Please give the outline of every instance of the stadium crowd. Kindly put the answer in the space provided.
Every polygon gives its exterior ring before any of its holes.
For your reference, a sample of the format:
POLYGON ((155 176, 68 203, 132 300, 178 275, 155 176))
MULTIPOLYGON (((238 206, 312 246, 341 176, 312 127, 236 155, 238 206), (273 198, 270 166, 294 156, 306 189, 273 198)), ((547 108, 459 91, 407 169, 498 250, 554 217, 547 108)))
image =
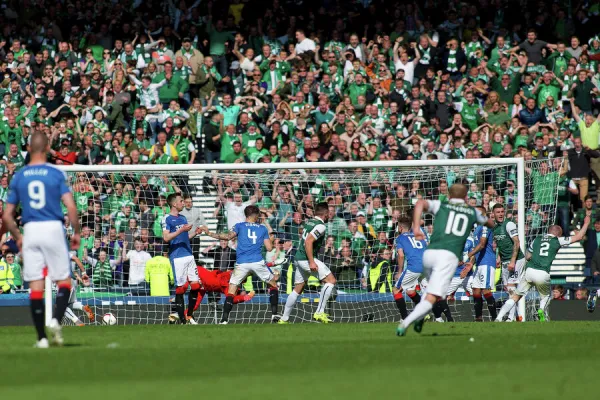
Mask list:
MULTIPOLYGON (((339 161, 461 159, 523 157, 527 161, 541 161, 528 174, 527 232, 539 232, 555 219, 567 232, 590 213, 595 220, 585 245, 591 283, 600 278, 600 219, 596 213, 594 180, 600 176, 600 66, 600 39, 594 26, 600 19, 599 1, 528 2, 507 0, 397 2, 382 0, 336 1, 331 0, 127 1, 1 1, 0 73, 4 78, 0 85, 0 171, 0 200, 5 201, 11 176, 27 162, 28 137, 35 131, 44 131, 52 140, 52 158, 56 164, 107 165, 222 163, 257 163, 268 164, 339 161), (553 212, 555 201, 547 187, 558 186, 557 213, 553 212)), ((290 253, 299 240, 300 227, 318 201, 329 201, 331 214, 323 256, 342 283, 372 291, 375 283, 362 270, 389 257, 399 219, 407 215, 416 198, 444 198, 454 178, 448 176, 426 185, 418 180, 383 185, 364 179, 357 184, 328 176, 312 181, 288 178, 238 181, 217 175, 204 186, 218 193, 216 213, 222 231, 236 223, 243 206, 255 202, 261 209, 264 221, 278 236, 275 255, 290 253)), ((147 174, 75 174, 70 177, 83 223, 82 247, 77 256, 89 268, 95 286, 142 282, 145 274, 121 274, 133 251, 153 257, 163 254, 160 220, 168 211, 165 198, 170 192, 190 192, 186 178, 161 173, 159 165, 147 174)), ((470 184, 469 200, 490 210, 495 203, 504 204, 516 219, 516 180, 513 171, 507 168, 461 179, 470 184)), ((1 291, 20 286, 16 244, 7 235, 2 239, 4 259, 15 279, 0 275, 1 291)), ((206 253, 225 269, 233 251, 225 242, 206 253)), ((186 196, 186 212, 198 227, 209 217, 194 209, 186 196)))

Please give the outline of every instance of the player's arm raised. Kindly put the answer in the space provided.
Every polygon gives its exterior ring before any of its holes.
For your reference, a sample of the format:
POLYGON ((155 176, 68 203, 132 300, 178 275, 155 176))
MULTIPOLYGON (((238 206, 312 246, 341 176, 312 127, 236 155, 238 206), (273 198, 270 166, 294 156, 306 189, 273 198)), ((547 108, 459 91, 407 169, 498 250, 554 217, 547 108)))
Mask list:
POLYGON ((79 219, 77 211, 77 207, 72 194, 69 190, 60 197, 63 203, 67 209, 67 213, 70 222, 73 229, 73 233, 71 236, 71 250, 78 250, 80 246, 80 228, 79 219))
POLYGON ((590 216, 585 216, 583 225, 579 231, 574 235, 570 237, 570 243, 575 243, 580 241, 584 238, 589 226, 591 221, 590 216))
MULTIPOLYGON (((425 240, 425 235, 421 232, 421 228, 422 216, 423 212, 430 210, 430 202, 426 200, 418 200, 415 206, 413 213, 413 217, 412 230, 416 241, 417 240, 425 240)), ((438 206, 434 213, 437 212, 438 206)))

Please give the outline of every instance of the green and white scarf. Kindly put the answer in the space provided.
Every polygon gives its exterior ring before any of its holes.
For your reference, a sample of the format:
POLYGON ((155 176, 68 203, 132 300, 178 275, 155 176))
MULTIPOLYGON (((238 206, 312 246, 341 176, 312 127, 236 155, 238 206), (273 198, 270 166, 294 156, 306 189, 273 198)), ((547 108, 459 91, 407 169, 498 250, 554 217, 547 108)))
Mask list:
POLYGON ((466 54, 467 58, 476 57, 475 53, 479 50, 483 50, 483 48, 480 42, 479 41, 475 42, 472 41, 466 45, 466 54))
POLYGON ((562 96, 561 100, 564 101, 568 101, 568 97, 567 95, 571 86, 576 80, 576 75, 574 74, 570 76, 568 75, 564 75, 562 79, 564 83, 564 85, 562 88, 562 96))
POLYGON ((448 55, 447 66, 447 70, 451 72, 456 72, 458 71, 457 62, 456 56, 457 52, 456 50, 450 50, 448 55))
POLYGON ((211 67, 210 70, 205 66, 207 65, 203 65, 202 68, 205 74, 207 75, 211 74, 211 73, 215 75, 215 78, 217 82, 220 82, 222 80, 222 76, 220 74, 217 70, 215 66, 211 67))
POLYGON ((431 61, 431 47, 427 45, 427 48, 422 47, 419 43, 418 47, 421 57, 419 61, 419 63, 425 65, 429 65, 431 61))

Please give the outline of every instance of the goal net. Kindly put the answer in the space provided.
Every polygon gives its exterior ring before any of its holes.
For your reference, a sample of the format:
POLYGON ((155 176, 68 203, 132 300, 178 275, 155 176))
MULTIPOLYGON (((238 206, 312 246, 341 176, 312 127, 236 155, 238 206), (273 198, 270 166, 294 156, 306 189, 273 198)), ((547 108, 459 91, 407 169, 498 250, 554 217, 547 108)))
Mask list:
MULTIPOLYGON (((335 322, 397 322, 400 317, 391 293, 398 271, 394 248, 399 218, 408 217, 417 199, 447 199, 448 187, 459 181, 469 187, 468 202, 489 209, 496 203, 504 203, 508 217, 518 221, 523 244, 546 231, 556 218, 556 198, 562 159, 524 162, 514 159, 487 160, 458 160, 354 164, 274 164, 258 169, 258 165, 222 166, 222 171, 206 170, 199 166, 166 166, 162 169, 137 166, 66 167, 79 212, 82 228, 82 243, 73 260, 73 270, 79 272, 78 259, 90 278, 90 285, 78 284, 76 302, 71 307, 76 318, 84 323, 102 323, 103 314, 112 313, 120 324, 168 324, 174 292, 165 257, 169 247, 162 239, 161 219, 170 211, 165 198, 171 193, 181 192, 186 202, 183 213, 194 227, 205 225, 213 232, 225 232, 240 220, 240 209, 249 204, 256 204, 261 210, 260 220, 274 236, 275 249, 264 256, 280 274, 280 311, 294 285, 293 257, 301 237, 303 222, 312 217, 315 204, 326 201, 329 205, 329 219, 326 224, 326 240, 317 257, 330 268, 339 284, 326 309, 335 322), (88 305, 97 317, 92 322, 81 307, 88 305)), ((249 277, 240 289, 240 303, 235 305, 230 318, 231 323, 270 323, 271 316, 266 286, 255 277, 249 277)), ((236 242, 217 241, 206 236, 198 236, 191 241, 197 264, 217 275, 234 267, 236 242)), ((310 322, 318 304, 320 281, 310 279, 292 314, 291 322, 310 322)), ((198 323, 218 323, 225 295, 207 292, 195 312, 198 323)), ((450 305, 454 318, 461 321, 473 321, 473 307, 467 293, 459 289, 450 305)), ((528 297, 529 319, 538 313, 533 294, 528 297)), ((496 297, 499 302, 507 297, 498 281, 496 297)), ((431 231, 433 215, 425 215, 425 230, 431 231)), ((67 323, 78 323, 73 316, 67 323)))

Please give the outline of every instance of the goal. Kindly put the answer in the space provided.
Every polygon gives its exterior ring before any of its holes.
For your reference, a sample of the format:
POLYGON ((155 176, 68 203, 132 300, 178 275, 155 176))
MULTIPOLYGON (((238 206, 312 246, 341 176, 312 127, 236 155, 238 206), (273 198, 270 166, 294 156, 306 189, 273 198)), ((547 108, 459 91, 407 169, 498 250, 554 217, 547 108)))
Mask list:
MULTIPOLYGON (((213 231, 223 232, 233 225, 237 214, 230 210, 254 202, 261 210, 261 220, 275 236, 275 249, 264 256, 280 273, 280 310, 293 286, 293 255, 302 233, 302 222, 311 217, 315 203, 326 202, 330 204, 330 218, 326 225, 326 242, 318 256, 332 270, 338 281, 337 292, 331 296, 328 310, 335 322, 392 322, 400 318, 391 294, 397 271, 394 249, 398 218, 407 216, 417 199, 445 199, 449 185, 461 181, 469 187, 469 202, 490 208, 497 202, 505 203, 508 216, 518 221, 520 241, 524 250, 527 242, 546 231, 556 218, 557 181, 564 160, 527 161, 514 158, 494 159, 319 163, 248 164, 133 166, 65 166, 79 211, 83 232, 82 246, 76 255, 83 263, 91 280, 91 286, 78 285, 77 296, 80 303, 91 307, 99 317, 110 312, 116 316, 118 324, 166 324, 172 311, 173 286, 167 287, 168 272, 146 271, 133 252, 147 252, 150 257, 161 257, 168 249, 162 239, 161 219, 168 211, 166 196, 177 191, 190 197, 193 207, 185 211, 194 226, 205 224, 213 231), (387 257, 390 263, 378 263, 387 257)), ((270 307, 264 284, 250 277, 241 288, 247 294, 254 292, 253 299, 235 305, 229 321, 235 323, 270 323, 270 307)), ((198 264, 209 270, 233 268, 235 243, 220 242, 203 235, 192 240, 192 247, 198 264)), ((310 322, 319 298, 320 283, 315 279, 309 282, 292 315, 291 322, 310 322)), ((224 298, 221 293, 207 293, 194 314, 199 323, 217 324, 224 298)), ((456 320, 473 321, 473 307, 465 293, 458 291, 451 307, 456 320)), ((536 314, 535 293, 528 296, 528 318, 536 314)), ((495 296, 500 303, 507 296, 499 285, 495 296)), ((82 311, 73 310, 82 322, 91 323, 82 311)), ((425 228, 430 230, 433 216, 425 215, 425 228)), ((53 304, 47 301, 47 317, 53 304)))

